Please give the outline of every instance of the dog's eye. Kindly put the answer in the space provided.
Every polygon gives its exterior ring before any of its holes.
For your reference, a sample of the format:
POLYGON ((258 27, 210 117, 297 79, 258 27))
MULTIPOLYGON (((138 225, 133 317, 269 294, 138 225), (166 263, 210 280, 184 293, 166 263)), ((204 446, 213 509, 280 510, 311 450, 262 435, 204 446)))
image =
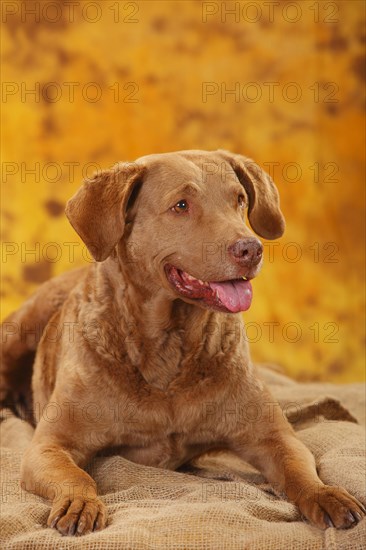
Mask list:
POLYGON ((244 195, 239 195, 238 198, 238 204, 240 208, 244 208, 245 206, 245 199, 244 195))
POLYGON ((182 199, 173 206, 172 209, 174 212, 179 213, 187 212, 188 210, 188 203, 186 200, 182 199))

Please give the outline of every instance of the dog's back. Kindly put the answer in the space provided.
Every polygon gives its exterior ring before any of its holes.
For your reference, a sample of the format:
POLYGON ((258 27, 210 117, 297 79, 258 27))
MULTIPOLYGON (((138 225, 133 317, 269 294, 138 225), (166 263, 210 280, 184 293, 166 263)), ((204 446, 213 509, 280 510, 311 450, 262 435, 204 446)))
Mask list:
POLYGON ((88 266, 64 273, 44 283, 37 290, 21 307, 6 318, 1 325, 0 386, 0 404, 9 408, 23 418, 32 421, 32 402, 31 381, 34 361, 38 344, 45 329, 50 319, 59 309, 63 304, 71 291, 84 277, 88 269, 88 266))

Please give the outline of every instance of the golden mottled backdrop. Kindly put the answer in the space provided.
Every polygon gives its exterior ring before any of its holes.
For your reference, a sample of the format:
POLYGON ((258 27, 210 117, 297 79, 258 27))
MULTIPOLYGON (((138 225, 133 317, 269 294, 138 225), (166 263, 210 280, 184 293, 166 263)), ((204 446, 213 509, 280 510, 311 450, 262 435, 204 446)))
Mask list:
POLYGON ((225 148, 252 157, 272 174, 280 190, 287 223, 287 234, 279 241, 266 245, 266 264, 260 277, 254 283, 254 302, 245 316, 254 359, 278 363, 297 378, 342 381, 363 380, 364 311, 364 118, 364 2, 360 0, 278 2, 122 1, 2 1, 3 117, 2 152, 2 317, 12 311, 45 279, 89 260, 63 213, 65 200, 73 194, 83 177, 118 160, 132 160, 144 154, 190 148, 212 149, 225 148))

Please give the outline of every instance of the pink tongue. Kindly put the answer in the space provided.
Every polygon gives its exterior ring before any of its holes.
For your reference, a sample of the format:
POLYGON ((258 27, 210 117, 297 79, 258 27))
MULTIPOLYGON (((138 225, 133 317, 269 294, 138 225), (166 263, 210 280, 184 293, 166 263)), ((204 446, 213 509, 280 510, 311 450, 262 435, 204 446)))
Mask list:
POLYGON ((221 302, 228 310, 234 313, 247 310, 250 307, 252 299, 252 287, 250 281, 239 280, 225 282, 209 283, 211 288, 216 291, 221 302))

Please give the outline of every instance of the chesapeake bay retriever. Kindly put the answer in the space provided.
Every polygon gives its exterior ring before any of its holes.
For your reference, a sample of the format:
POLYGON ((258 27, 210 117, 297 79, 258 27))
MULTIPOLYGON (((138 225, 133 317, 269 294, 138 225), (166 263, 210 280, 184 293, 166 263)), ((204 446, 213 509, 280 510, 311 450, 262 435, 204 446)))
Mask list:
POLYGON ((270 240, 281 236, 285 228, 276 188, 270 177, 248 158, 223 151, 208 152, 196 150, 146 156, 131 164, 121 163, 85 182, 67 204, 66 215, 96 261, 89 266, 58 277, 42 285, 38 292, 3 323, 2 398, 26 392, 33 370, 32 383, 35 434, 22 462, 21 479, 26 489, 53 501, 47 524, 65 535, 81 535, 106 527, 106 505, 98 498, 96 484, 83 468, 100 450, 111 448, 130 461, 173 470, 210 449, 226 449, 257 467, 266 478, 298 506, 304 517, 319 527, 347 528, 359 522, 365 513, 364 506, 342 488, 324 485, 318 476, 313 455, 299 440, 264 385, 258 380, 247 349, 240 312, 249 309, 253 294, 250 280, 258 274, 262 263, 262 244, 245 224, 246 211, 254 233, 270 240))

